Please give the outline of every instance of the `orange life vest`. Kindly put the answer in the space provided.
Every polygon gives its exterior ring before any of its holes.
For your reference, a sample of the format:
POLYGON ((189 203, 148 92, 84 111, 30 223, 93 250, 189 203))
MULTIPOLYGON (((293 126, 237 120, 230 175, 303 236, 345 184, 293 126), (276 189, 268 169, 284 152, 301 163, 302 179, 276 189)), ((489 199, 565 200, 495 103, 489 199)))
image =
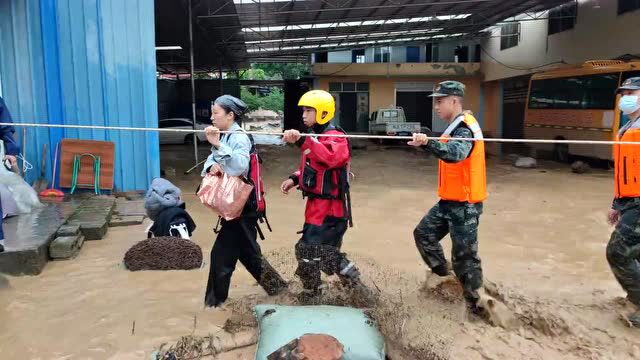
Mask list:
MULTIPOLYGON (((614 151, 615 175, 615 198, 636 197, 640 197, 640 145, 620 144, 614 144, 614 151)), ((640 142, 640 119, 638 119, 630 125, 622 135, 618 134, 615 140, 625 142, 640 142)))
MULTIPOLYGON (((465 160, 455 163, 449 163, 442 160, 439 161, 439 182, 438 193, 440 198, 445 200, 474 203, 481 202, 487 198, 486 178, 484 141, 475 141, 470 155, 465 160)), ((465 113, 456 118, 452 124, 447 128, 440 141, 445 143, 449 141, 450 133, 463 122, 473 133, 474 139, 483 139, 482 131, 476 119, 471 114, 465 113)))

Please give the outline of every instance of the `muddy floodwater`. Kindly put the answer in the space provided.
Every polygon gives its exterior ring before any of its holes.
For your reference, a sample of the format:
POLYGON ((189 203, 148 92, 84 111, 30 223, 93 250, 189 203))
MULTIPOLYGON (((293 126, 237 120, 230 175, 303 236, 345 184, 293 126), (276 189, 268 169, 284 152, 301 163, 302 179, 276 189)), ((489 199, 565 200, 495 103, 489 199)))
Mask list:
MULTIPOLYGON (((605 257, 605 249, 611 230, 605 218, 613 196, 612 172, 599 170, 580 175, 571 173, 570 167, 546 162, 537 169, 517 169, 495 158, 490 158, 488 173, 490 198, 486 201, 480 225, 479 242, 484 275, 502 289, 505 302, 531 321, 518 329, 506 330, 481 323, 458 322, 450 354, 452 359, 640 359, 640 331, 626 328, 619 314, 625 311, 624 294, 610 272, 605 257)), ((121 265, 124 254, 135 242, 145 238, 144 225, 110 229, 105 239, 85 243, 78 258, 68 261, 50 262, 41 275, 34 277, 0 277, 0 352, 2 359, 148 359, 151 352, 164 342, 175 342, 180 336, 193 333, 204 335, 219 331, 229 313, 224 311, 202 309, 215 217, 193 196, 200 174, 182 175, 193 163, 191 150, 173 146, 162 149, 162 164, 170 179, 182 188, 187 207, 198 227, 192 239, 204 249, 206 265, 197 271, 129 272, 121 265)), ((436 201, 437 162, 425 152, 397 146, 389 148, 370 145, 354 151, 352 192, 354 227, 347 232, 343 249, 356 257, 371 259, 398 276, 425 277, 426 269, 415 247, 412 233, 414 226, 436 201)), ((296 166, 298 153, 294 148, 270 146, 264 149, 269 221, 274 229, 261 244, 265 252, 293 246, 302 227, 304 204, 300 194, 281 195, 279 185, 296 166)), ((232 281, 231 300, 262 293, 248 273, 239 264, 232 281)), ((250 348, 219 358, 224 359, 252 359, 250 348)), ((450 250, 450 240, 446 237, 443 241, 447 255, 450 250)))

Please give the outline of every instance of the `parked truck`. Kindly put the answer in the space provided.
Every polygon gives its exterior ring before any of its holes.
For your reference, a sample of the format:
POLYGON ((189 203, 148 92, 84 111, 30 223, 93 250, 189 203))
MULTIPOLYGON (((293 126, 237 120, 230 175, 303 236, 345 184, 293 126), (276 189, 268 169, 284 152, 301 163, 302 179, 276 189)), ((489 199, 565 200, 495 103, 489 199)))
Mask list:
POLYGON ((388 108, 382 108, 373 112, 369 123, 369 133, 375 135, 402 136, 410 136, 411 134, 421 132, 421 122, 407 122, 403 108, 397 107, 390 107, 388 108))

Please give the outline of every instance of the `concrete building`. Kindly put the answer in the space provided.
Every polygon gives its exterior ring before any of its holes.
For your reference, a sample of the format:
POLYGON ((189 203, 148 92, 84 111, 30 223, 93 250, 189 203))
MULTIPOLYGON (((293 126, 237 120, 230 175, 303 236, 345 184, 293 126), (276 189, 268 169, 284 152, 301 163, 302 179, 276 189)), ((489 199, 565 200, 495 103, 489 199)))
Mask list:
MULTIPOLYGON (((493 35, 482 41, 481 71, 484 78, 483 86, 485 130, 502 137, 518 138, 523 136, 525 107, 527 99, 528 83, 532 73, 564 66, 583 64, 587 60, 615 59, 627 55, 640 56, 640 42, 637 37, 640 26, 640 3, 636 1, 616 0, 607 1, 599 0, 579 0, 545 12, 519 15, 505 23, 488 29, 493 35)), ((503 151, 518 151, 520 147, 504 145, 503 151)), ((498 148, 493 146, 494 152, 498 148)))
MULTIPOLYGON (((522 14, 508 19, 487 29, 484 38, 472 41, 453 38, 430 39, 428 43, 420 45, 376 47, 347 51, 315 53, 312 73, 316 78, 315 87, 332 92, 336 97, 339 107, 337 118, 341 125, 353 131, 366 131, 366 113, 370 114, 378 108, 388 106, 402 106, 408 114, 409 120, 418 121, 436 131, 442 131, 446 125, 433 115, 431 99, 426 98, 436 83, 445 79, 456 79, 467 84, 466 107, 475 113, 487 136, 518 138, 523 137, 524 116, 529 80, 533 73, 558 67, 579 65, 589 60, 614 59, 628 55, 640 55, 640 42, 637 38, 637 31, 640 20, 640 3, 632 1, 578 0, 546 11, 522 14)), ((488 144, 488 151, 493 153, 519 151, 521 146, 488 144)))
POLYGON ((367 120, 373 111, 383 107, 398 106, 403 108, 409 121, 419 122, 425 127, 438 131, 445 130, 445 123, 436 118, 428 95, 432 93, 434 87, 439 81, 454 78, 466 83, 469 96, 468 107, 475 112, 479 112, 481 108, 481 95, 480 50, 478 41, 464 40, 451 40, 438 43, 432 42, 420 45, 377 47, 325 53, 315 53, 313 59, 312 74, 316 79, 314 87, 329 91, 336 97, 338 109, 335 121, 348 131, 367 132, 368 128, 367 120))

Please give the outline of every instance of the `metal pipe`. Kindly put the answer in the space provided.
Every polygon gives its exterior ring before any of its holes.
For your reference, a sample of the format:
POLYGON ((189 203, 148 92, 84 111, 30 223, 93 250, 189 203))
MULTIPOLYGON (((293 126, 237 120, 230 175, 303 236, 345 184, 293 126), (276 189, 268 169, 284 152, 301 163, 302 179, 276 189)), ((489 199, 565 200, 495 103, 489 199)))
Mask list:
POLYGON ((222 64, 219 64, 218 72, 219 80, 220 96, 224 95, 224 86, 222 68, 222 64))
POLYGON ((201 165, 206 162, 207 159, 204 159, 189 169, 184 172, 184 175, 188 175, 190 173, 195 169, 201 165))
POLYGON ((194 52, 193 31, 192 0, 188 0, 189 31, 190 63, 190 76, 191 86, 192 108, 192 123, 194 132, 193 134, 194 160, 197 165, 198 162, 198 140, 197 135, 195 131, 197 129, 196 124, 196 99, 195 90, 194 67, 194 52))

